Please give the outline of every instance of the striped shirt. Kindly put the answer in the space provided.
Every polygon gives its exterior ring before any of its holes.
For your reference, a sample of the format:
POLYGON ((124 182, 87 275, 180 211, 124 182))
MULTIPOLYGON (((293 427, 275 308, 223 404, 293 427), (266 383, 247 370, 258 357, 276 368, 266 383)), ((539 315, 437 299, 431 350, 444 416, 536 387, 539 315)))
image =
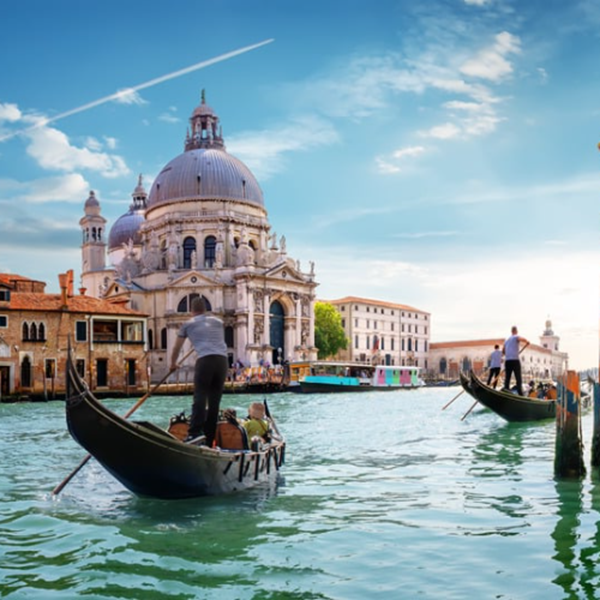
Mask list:
POLYGON ((210 315, 202 314, 193 317, 182 325, 178 333, 178 337, 189 339, 200 358, 211 355, 216 355, 227 356, 227 348, 224 338, 224 329, 223 322, 217 317, 210 315))

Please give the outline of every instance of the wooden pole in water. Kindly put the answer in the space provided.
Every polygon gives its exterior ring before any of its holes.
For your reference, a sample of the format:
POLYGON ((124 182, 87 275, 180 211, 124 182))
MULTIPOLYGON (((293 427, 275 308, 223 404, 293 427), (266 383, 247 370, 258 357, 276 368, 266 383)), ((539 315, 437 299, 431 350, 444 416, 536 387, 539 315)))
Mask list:
POLYGON ((585 476, 586 471, 583 460, 583 450, 581 434, 580 390, 578 374, 574 371, 568 370, 559 381, 556 411, 556 431, 554 472, 556 478, 579 478, 585 476))
MULTIPOLYGON (((594 409, 593 407, 594 420, 591 453, 591 467, 600 467, 600 382, 595 382, 593 388, 593 395, 594 409)), ((600 370, 599 372, 599 378, 600 376, 600 370)))

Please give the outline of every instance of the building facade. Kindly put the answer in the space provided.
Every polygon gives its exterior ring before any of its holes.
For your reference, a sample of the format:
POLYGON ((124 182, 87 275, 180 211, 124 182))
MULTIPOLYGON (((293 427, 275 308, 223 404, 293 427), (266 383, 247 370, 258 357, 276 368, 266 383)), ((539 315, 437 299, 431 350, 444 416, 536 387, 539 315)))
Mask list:
MULTIPOLYGON (((313 262, 306 271, 287 252, 285 235, 278 237, 269 224, 261 188, 250 170, 226 150, 218 117, 206 101, 203 91, 201 103, 192 113, 183 152, 168 163, 157 176, 148 195, 140 178, 129 211, 115 222, 107 236, 99 202, 92 191, 84 206, 84 216, 80 222, 83 236, 82 251, 82 284, 99 298, 123 300, 130 308, 149 314, 148 330, 149 358, 153 381, 160 380, 168 371, 169 353, 181 324, 188 318, 192 298, 204 297, 209 309, 224 320, 230 365, 240 360, 246 366, 316 358, 314 343, 314 306, 316 282, 313 262)), ((194 363, 191 357, 187 369, 194 363)))
POLYGON ((45 282, 34 281, 23 276, 0 274, 0 397, 1 401, 22 397, 47 400, 64 395, 67 352, 70 343, 78 371, 95 393, 131 393, 148 388, 145 354, 146 316, 119 304, 86 296, 83 289, 78 296, 73 294, 73 275, 71 271, 59 276, 61 294, 45 294, 45 282))
MULTIPOLYGON (((468 372, 471 368, 478 375, 483 374, 488 368, 490 355, 496 344, 502 349, 505 339, 501 338, 493 339, 488 339, 433 343, 430 346, 430 375, 434 378, 444 380, 453 380, 458 378, 459 372, 468 372)), ((557 380, 568 368, 568 354, 560 351, 559 345, 560 339, 553 331, 551 321, 547 320, 545 325, 545 329, 539 339, 539 344, 530 343, 522 352, 520 356, 522 368, 523 381, 545 379, 557 380)))
POLYGON ((429 363, 428 358, 431 327, 430 313, 410 306, 371 299, 350 296, 339 299, 326 301, 337 309, 341 316, 343 328, 348 339, 348 348, 337 353, 336 360, 356 362, 370 362, 374 364, 409 366, 417 366, 427 370, 429 363))

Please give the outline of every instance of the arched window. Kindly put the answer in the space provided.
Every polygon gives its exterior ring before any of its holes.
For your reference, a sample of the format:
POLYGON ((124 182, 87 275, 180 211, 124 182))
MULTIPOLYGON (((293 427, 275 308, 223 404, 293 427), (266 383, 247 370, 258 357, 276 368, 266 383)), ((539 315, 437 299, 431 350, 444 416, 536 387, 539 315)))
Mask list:
POLYGON ((31 363, 28 355, 26 355, 23 360, 21 364, 21 387, 28 388, 32 386, 31 373, 31 363))
POLYGON ((167 243, 166 239, 161 242, 160 249, 160 269, 162 270, 166 270, 167 266, 167 243))
POLYGON ((408 338, 408 347, 407 349, 409 352, 412 351, 412 338, 408 338))
POLYGON ((186 237, 183 242, 183 269, 192 269, 192 256, 196 249, 196 240, 192 237, 186 237))
POLYGON ((24 341, 28 341, 29 339, 29 326, 27 322, 24 322, 22 328, 22 340, 24 341))
POLYGON ((41 323, 39 324, 38 333, 38 339, 42 341, 44 341, 46 340, 45 331, 45 327, 43 323, 41 323))
POLYGON ((440 360, 439 367, 439 371, 442 375, 446 374, 447 368, 447 362, 445 358, 441 358, 440 360))
POLYGON ((204 245, 204 264, 205 268, 212 268, 214 264, 216 255, 216 240, 215 236, 209 236, 205 238, 204 245))
POLYGON ((167 349, 167 329, 162 327, 161 332, 161 349, 167 349))
POLYGON ((153 331, 152 329, 148 329, 148 349, 150 350, 154 349, 153 340, 153 331))
POLYGON ((462 363, 462 371, 466 373, 470 371, 471 367, 471 362, 468 357, 464 357, 462 363))
POLYGON ((32 323, 30 327, 30 340, 34 341, 37 340, 37 327, 35 323, 32 323))
MULTIPOLYGON (((197 298, 201 296, 197 293, 192 293, 182 298, 179 303, 177 309, 177 313, 186 313, 191 311, 191 307, 192 301, 197 298)), ((208 299, 204 296, 202 296, 206 306, 207 312, 212 310, 211 304, 208 299)))

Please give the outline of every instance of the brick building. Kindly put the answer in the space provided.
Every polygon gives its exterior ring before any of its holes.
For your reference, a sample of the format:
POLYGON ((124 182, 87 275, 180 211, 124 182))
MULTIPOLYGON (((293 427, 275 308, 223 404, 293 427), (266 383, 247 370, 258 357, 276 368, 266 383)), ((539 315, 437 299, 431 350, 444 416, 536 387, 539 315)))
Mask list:
POLYGON ((120 304, 86 296, 83 288, 78 296, 73 294, 73 272, 68 272, 59 276, 61 292, 57 294, 45 294, 46 283, 29 279, 20 275, 0 274, 0 400, 5 401, 22 397, 37 399, 51 399, 65 394, 65 369, 69 340, 72 346, 77 368, 92 390, 101 394, 127 393, 146 388, 147 384, 145 357, 146 315, 120 304))

